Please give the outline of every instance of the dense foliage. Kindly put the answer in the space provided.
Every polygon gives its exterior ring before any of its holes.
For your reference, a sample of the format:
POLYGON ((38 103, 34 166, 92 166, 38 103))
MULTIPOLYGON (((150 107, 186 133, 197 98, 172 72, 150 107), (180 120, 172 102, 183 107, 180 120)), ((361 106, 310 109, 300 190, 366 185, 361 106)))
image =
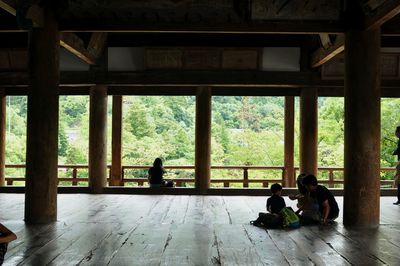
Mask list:
MULTIPOLYGON (((212 106, 212 165, 237 165, 282 166, 284 158, 284 97, 213 97, 212 106)), ((123 165, 150 165, 155 157, 162 157, 165 165, 194 165, 195 107, 195 97, 124 96, 123 105, 123 165)), ((59 164, 87 164, 88 144, 89 96, 60 96, 59 164)), ((344 118, 342 98, 319 98, 318 140, 319 166, 343 167, 343 158, 344 118)), ((20 164, 25 162, 26 142, 26 112, 27 106, 26 97, 18 96, 7 97, 7 129, 6 164, 20 164)), ((393 132, 399 122, 396 115, 400 100, 396 99, 382 99, 382 120, 381 163, 382 167, 395 166, 395 157, 391 155, 397 140, 393 132)), ((295 141, 295 165, 298 161, 299 116, 296 112, 295 141)), ((111 101, 109 101, 108 156, 110 164, 111 138, 111 101)), ((219 175, 232 177, 241 176, 242 172, 220 171, 212 175, 219 177, 219 175)), ((193 175, 189 172, 179 172, 181 176, 193 175)), ((279 177, 280 170, 271 176, 279 177)), ((144 171, 133 174, 144 175, 144 171)), ((299 105, 296 101, 296 111, 299 105)))

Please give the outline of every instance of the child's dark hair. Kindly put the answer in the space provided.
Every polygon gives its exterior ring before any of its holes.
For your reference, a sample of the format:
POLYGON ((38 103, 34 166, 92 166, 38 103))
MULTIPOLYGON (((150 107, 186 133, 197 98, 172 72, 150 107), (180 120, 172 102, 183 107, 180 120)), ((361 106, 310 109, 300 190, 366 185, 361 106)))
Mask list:
POLYGON ((280 184, 276 183, 270 186, 272 187, 270 188, 272 193, 274 194, 277 193, 277 192, 282 190, 282 186, 280 184))
POLYGON ((303 182, 302 180, 303 185, 310 185, 317 186, 318 184, 317 178, 314 175, 310 174, 305 177, 304 176, 303 182))

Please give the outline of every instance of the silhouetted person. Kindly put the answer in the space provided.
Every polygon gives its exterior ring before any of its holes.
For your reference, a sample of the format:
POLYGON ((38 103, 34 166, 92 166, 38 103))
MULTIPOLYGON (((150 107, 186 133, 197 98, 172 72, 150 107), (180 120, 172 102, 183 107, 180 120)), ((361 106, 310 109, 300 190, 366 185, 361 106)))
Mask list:
POLYGON ((148 176, 150 187, 173 187, 173 183, 172 181, 168 181, 168 182, 163 179, 163 174, 164 176, 165 171, 163 167, 162 161, 160 158, 156 158, 153 163, 153 167, 151 167, 148 171, 148 176))
POLYGON ((282 223, 282 218, 280 212, 286 205, 284 200, 281 195, 282 189, 282 185, 275 183, 271 187, 272 196, 268 198, 266 204, 266 208, 269 213, 260 212, 258 217, 255 221, 251 221, 250 224, 257 226, 263 226, 272 228, 280 226, 282 223))
POLYGON ((271 197, 267 199, 266 207, 268 212, 272 213, 273 214, 279 214, 279 213, 282 209, 282 208, 286 207, 285 201, 281 195, 282 191, 282 186, 279 184, 276 183, 271 186, 272 197, 271 195, 271 197))
POLYGON ((2 265, 4 260, 5 255, 7 251, 8 243, 17 239, 17 236, 10 230, 0 223, 0 265, 2 265))
POLYGON ((306 187, 310 194, 310 198, 316 200, 318 204, 321 217, 320 222, 325 225, 334 220, 338 217, 339 213, 339 208, 337 203, 333 195, 326 187, 319 185, 317 180, 314 175, 307 175, 303 180, 303 185, 306 187))
POLYGON ((400 127, 399 125, 396 129, 395 134, 398 139, 397 146, 394 152, 393 151, 393 155, 397 155, 397 162, 395 178, 395 184, 397 187, 397 202, 392 203, 399 206, 400 202, 400 184, 399 180, 400 174, 400 127))
POLYGON ((307 188, 303 185, 303 181, 307 174, 303 173, 297 177, 297 185, 299 194, 293 195, 289 195, 290 200, 296 200, 298 201, 297 205, 298 209, 295 213, 299 215, 301 223, 302 225, 318 223, 320 219, 319 209, 318 204, 315 198, 311 198, 307 188))

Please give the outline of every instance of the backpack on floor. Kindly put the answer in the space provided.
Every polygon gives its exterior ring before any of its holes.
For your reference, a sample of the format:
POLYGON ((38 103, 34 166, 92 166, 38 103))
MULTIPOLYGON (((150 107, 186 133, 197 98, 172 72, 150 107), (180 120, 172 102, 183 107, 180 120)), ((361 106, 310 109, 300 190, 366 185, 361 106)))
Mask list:
POLYGON ((258 226, 263 226, 267 228, 277 228, 281 226, 282 224, 282 220, 280 215, 273 214, 269 213, 260 212, 258 217, 257 220, 253 221, 252 224, 258 226))
POLYGON ((281 217, 282 215, 283 225, 286 228, 298 228, 300 227, 300 223, 299 218, 293 210, 289 207, 284 207, 280 212, 281 217))

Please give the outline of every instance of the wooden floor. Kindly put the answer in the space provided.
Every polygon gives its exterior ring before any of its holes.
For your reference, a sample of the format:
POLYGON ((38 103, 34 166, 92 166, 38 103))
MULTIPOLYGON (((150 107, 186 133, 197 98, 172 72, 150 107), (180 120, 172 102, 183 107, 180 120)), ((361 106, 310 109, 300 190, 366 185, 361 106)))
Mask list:
MULTIPOLYGON (((18 234, 18 240, 10 244, 4 265, 174 265, 341 265, 400 265, 400 206, 391 205, 395 197, 381 197, 381 226, 374 230, 359 230, 343 228, 341 216, 337 224, 329 227, 313 226, 288 231, 282 230, 266 230, 249 225, 249 220, 254 219, 265 207, 265 197, 223 196, 110 195, 64 194, 58 197, 58 207, 59 219, 57 223, 39 226, 26 225, 23 221, 24 194, 0 194, 0 221, 18 234)), ((342 206, 342 198, 338 197, 339 205, 342 206)), ((285 198, 287 203, 294 205, 294 203, 285 198)))

